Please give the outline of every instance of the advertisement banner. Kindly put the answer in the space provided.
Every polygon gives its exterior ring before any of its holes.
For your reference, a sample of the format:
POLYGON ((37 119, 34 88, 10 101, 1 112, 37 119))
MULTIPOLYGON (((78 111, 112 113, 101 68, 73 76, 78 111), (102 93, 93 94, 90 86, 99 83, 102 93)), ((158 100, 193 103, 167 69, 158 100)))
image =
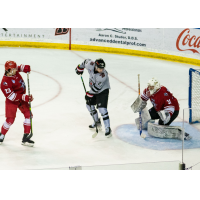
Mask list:
POLYGON ((59 30, 59 28, 7 28, 0 28, 0 41, 21 41, 40 42, 60 43, 69 43, 69 37, 67 28, 60 28, 63 30, 59 30))
POLYGON ((72 44, 78 44, 78 43, 91 45, 98 46, 103 46, 121 48, 134 49, 138 47, 147 48, 151 48, 152 44, 156 42, 157 46, 162 45, 162 30, 158 29, 150 29, 122 28, 89 28, 85 29, 81 28, 73 28, 72 31, 72 44))
POLYGON ((174 51, 187 54, 196 55, 200 53, 200 30, 196 29, 188 28, 182 28, 177 29, 164 29, 164 38, 163 36, 165 43, 164 48, 165 50, 174 51))
MULTIPOLYGON (((123 49, 136 50, 159 53, 162 54, 175 55, 183 57, 187 57, 191 58, 200 59, 200 29, 196 28, 72 28, 71 33, 71 44, 93 46, 120 48, 123 49)), ((70 44, 69 35, 69 28, 0 28, 0 41, 22 41, 37 42, 70 44)))

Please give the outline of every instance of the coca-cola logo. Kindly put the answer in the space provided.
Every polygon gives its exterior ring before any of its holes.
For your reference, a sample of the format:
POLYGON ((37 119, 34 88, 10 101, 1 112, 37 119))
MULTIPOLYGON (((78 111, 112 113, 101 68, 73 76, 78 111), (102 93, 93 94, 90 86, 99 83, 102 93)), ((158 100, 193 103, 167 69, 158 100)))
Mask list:
POLYGON ((200 36, 198 37, 194 35, 192 37, 190 34, 190 29, 189 28, 185 29, 180 33, 180 34, 177 39, 176 44, 176 48, 180 51, 192 51, 194 53, 199 53, 199 51, 195 50, 200 47, 200 36), (187 49, 188 47, 191 49, 187 49), (192 48, 189 47, 194 47, 192 48))

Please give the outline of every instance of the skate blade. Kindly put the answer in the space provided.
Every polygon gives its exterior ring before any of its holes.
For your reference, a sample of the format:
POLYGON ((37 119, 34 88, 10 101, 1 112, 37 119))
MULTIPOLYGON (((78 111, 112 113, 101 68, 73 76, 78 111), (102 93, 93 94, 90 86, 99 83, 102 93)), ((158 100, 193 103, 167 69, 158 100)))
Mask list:
POLYGON ((98 133, 96 131, 92 136, 92 138, 95 138, 96 137, 98 133))
POLYGON ((33 147, 34 145, 35 144, 31 144, 26 142, 24 143, 22 142, 21 144, 24 146, 33 147))
POLYGON ((140 136, 144 139, 146 138, 146 135, 142 133, 140 136))
POLYGON ((0 146, 2 143, 3 142, 0 142, 0 146))
POLYGON ((111 132, 110 134, 105 137, 109 138, 112 137, 112 136, 111 132))
POLYGON ((191 135, 190 137, 187 137, 183 140, 187 140, 185 141, 190 140, 192 139, 191 135))
MULTIPOLYGON (((96 131, 96 127, 92 128, 88 128, 92 131, 96 131)), ((102 131, 102 127, 97 127, 98 131, 102 131)))
POLYGON ((102 126, 98 127, 97 127, 99 131, 102 131, 102 126))

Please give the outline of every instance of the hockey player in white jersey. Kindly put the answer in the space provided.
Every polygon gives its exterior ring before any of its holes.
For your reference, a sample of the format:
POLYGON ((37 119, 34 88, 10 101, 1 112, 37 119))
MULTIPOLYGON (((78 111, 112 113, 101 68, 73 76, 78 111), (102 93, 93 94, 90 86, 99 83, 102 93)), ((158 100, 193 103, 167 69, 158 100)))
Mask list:
POLYGON ((90 91, 86 93, 85 97, 86 101, 86 106, 91 115, 93 114, 95 121, 92 125, 89 126, 89 128, 94 129, 95 127, 95 123, 97 124, 98 129, 101 129, 101 121, 99 117, 98 118, 98 113, 96 109, 95 110, 95 105, 97 105, 97 107, 103 119, 105 127, 105 136, 108 137, 112 137, 110 125, 110 121, 107 108, 108 103, 108 99, 110 86, 108 74, 106 70, 105 69, 105 64, 104 60, 100 58, 95 61, 95 62, 90 59, 86 59, 83 63, 77 66, 75 70, 78 75, 82 75, 84 71, 85 67, 87 69, 90 76, 89 79, 89 83, 90 91), (91 110, 90 108, 89 104, 90 106, 91 104, 91 110))

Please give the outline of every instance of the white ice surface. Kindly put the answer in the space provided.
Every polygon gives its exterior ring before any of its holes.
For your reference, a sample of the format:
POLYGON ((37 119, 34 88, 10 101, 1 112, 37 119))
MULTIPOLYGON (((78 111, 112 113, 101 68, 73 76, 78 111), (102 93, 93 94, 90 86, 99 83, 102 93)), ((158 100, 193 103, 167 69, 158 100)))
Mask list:
MULTIPOLYGON (((171 62, 162 60, 131 56, 90 52, 58 50, 23 48, 0 48, 0 75, 3 76, 4 72, 4 63, 8 60, 13 60, 20 64, 27 64, 31 65, 32 71, 30 77, 30 86, 34 99, 32 103, 33 119, 33 138, 35 145, 33 148, 21 146, 21 141, 23 134, 23 124, 24 118, 22 114, 18 111, 16 120, 7 134, 3 144, 0 147, 0 169, 41 169, 58 168, 81 165, 79 166, 108 165, 132 163, 142 163, 168 161, 181 161, 182 157, 181 150, 172 150, 164 151, 152 150, 128 144, 118 139, 115 134, 115 128, 123 124, 131 124, 138 115, 133 113, 130 107, 133 102, 137 97, 138 84, 136 75, 140 74, 141 80, 141 92, 145 88, 149 79, 153 77, 157 77, 163 85, 169 89, 179 101, 181 109, 188 107, 188 71, 190 67, 196 68, 191 65, 171 62), (92 124, 92 119, 85 106, 84 91, 80 76, 76 75, 75 71, 75 67, 87 58, 95 59, 101 57, 106 61, 106 68, 109 74, 111 87, 108 108, 113 133, 113 137, 106 139, 103 132, 94 139, 91 138, 92 134, 87 125, 92 124)), ((184 161, 188 167, 200 162, 200 149, 188 149, 184 151, 184 161)), ((0 93, 0 125, 4 123, 5 119, 5 107, 4 103, 5 99, 1 91, 0 93)), ((88 74, 85 70, 83 77, 86 86, 89 90, 88 81, 88 74)), ((181 111, 176 121, 182 121, 182 111, 181 111)), ((21 73, 26 83, 26 74, 21 73)), ((198 165, 192 169, 200 169, 200 165, 198 165)), ((152 104, 148 101, 148 108, 152 104)), ((200 128, 198 124, 194 126, 200 128)))

